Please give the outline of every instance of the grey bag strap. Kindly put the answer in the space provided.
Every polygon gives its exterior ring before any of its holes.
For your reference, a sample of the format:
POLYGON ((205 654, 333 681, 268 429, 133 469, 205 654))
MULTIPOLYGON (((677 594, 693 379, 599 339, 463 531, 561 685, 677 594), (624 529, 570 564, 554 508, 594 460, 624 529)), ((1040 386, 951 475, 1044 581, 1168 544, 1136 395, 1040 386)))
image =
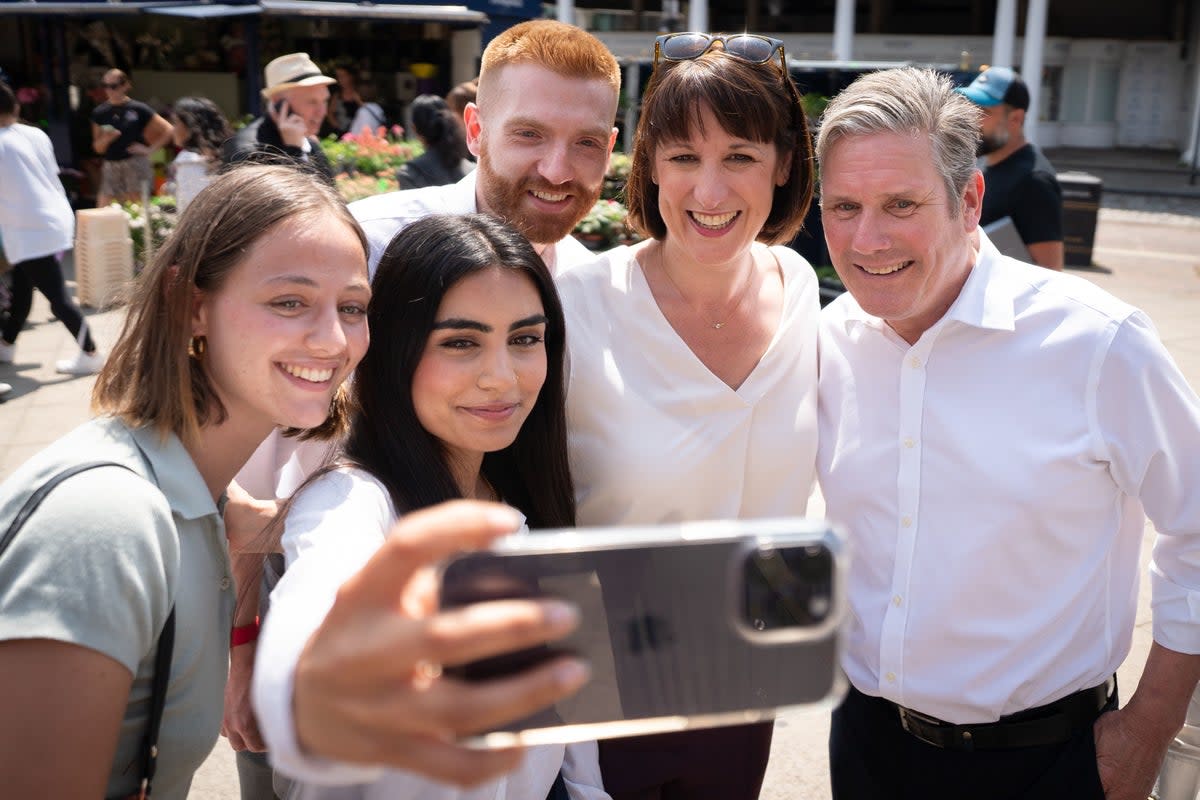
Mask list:
POLYGON ((15 536, 49 493, 63 481, 80 473, 96 468, 110 466, 118 467, 133 472, 128 466, 115 462, 95 461, 76 465, 60 472, 53 476, 29 496, 0 540, 0 555, 3 554, 15 536))

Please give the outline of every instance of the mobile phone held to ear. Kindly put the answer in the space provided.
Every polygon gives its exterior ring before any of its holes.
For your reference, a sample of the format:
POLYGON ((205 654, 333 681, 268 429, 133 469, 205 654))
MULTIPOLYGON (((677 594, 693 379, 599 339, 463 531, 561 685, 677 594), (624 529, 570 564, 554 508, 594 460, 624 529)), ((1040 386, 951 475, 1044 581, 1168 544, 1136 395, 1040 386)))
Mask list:
POLYGON ((510 675, 566 652, 588 661, 593 677, 579 692, 536 715, 472 737, 467 743, 482 747, 560 743, 761 721, 773 717, 777 709, 828 700, 845 690, 837 659, 845 558, 841 537, 829 525, 800 518, 543 531, 507 538, 492 550, 461 555, 443 567, 441 601, 443 609, 496 599, 558 597, 579 606, 582 624, 572 635, 550 644, 443 670, 443 674, 472 682, 510 675))
POLYGON ((276 118, 281 117, 286 100, 279 99, 272 102, 272 109, 276 118))

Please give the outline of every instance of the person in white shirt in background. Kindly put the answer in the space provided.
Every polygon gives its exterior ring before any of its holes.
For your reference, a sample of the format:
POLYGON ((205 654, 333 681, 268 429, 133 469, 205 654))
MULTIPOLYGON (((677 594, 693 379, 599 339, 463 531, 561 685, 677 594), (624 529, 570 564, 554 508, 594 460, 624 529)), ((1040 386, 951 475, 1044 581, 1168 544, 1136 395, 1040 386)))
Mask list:
MULTIPOLYGON (((311 708, 293 699, 292 689, 310 679, 296 670, 301 652, 323 623, 343 582, 359 571, 382 545, 398 516, 454 497, 505 502, 523 513, 531 530, 574 526, 574 499, 567 462, 564 398, 564 321, 552 277, 527 240, 510 227, 487 215, 436 215, 417 222, 398 234, 378 266, 368 318, 375 340, 350 386, 352 412, 349 431, 334 463, 314 474, 283 507, 282 544, 288 567, 273 592, 260 643, 254 681, 254 702, 276 771, 275 791, 289 800, 389 800, 544 800, 562 772, 561 791, 574 800, 609 800, 601 787, 594 743, 530 747, 517 771, 465 790, 409 771, 380 769, 372 748, 363 751, 335 766, 305 753, 325 732, 313 725, 311 708)), ((367 708, 378 702, 377 654, 372 649, 359 663, 342 665, 336 703, 367 708)), ((563 658, 537 669, 569 673, 581 685, 587 668, 578 660, 563 658)), ((403 608, 424 612, 406 596, 403 608)), ((437 692, 437 677, 420 679, 437 692)))
MULTIPOLYGON (((488 212, 512 224, 530 240, 553 274, 596 257, 569 234, 598 199, 617 132, 613 125, 620 91, 620 66, 603 42, 581 29, 552 20, 534 20, 511 27, 490 42, 482 57, 478 99, 467 110, 467 141, 480 166, 455 184, 385 194, 352 203, 350 209, 365 230, 370 244, 369 268, 373 271, 389 242, 404 227, 430 214, 488 212)), ((286 498, 327 458, 328 450, 319 443, 303 444, 276 431, 260 446, 230 488, 225 520, 235 542, 253 541, 273 516, 278 500, 286 498)), ((244 799, 269 796, 270 773, 254 754, 265 749, 247 698, 256 645, 249 641, 233 648, 224 729, 238 754, 244 799)), ((262 559, 244 555, 235 561, 239 585, 246 589, 236 625, 253 624, 262 559)))
MULTIPOLYGON (((656 69, 645 95, 626 192, 632 222, 651 238, 635 246, 615 248, 597 262, 567 271, 559 279, 567 321, 570 368, 568 400, 569 446, 581 525, 612 525, 804 515, 815 476, 818 289, 814 271, 801 256, 784 246, 801 226, 812 196, 811 141, 798 94, 785 69, 782 41, 751 35, 719 37, 691 33, 661 36, 656 44, 656 69)), ((769 755, 773 723, 607 740, 599 744, 605 788, 617 800, 652 797, 729 800, 757 798, 769 755)))
POLYGON ((834 798, 1146 798, 1168 743, 1180 727, 1200 666, 1200 402, 1175 366, 1145 315, 1086 281, 1006 258, 977 229, 985 181, 975 165, 980 111, 934 71, 906 68, 865 75, 833 99, 823 116, 817 138, 823 223, 832 261, 848 292, 825 309, 821 324, 819 474, 829 517, 849 531, 853 552, 846 593, 850 604, 842 664, 853 687, 833 717, 830 752, 834 798), (1119 711, 1113 675, 1130 651, 1145 514, 1158 529, 1151 569, 1154 641, 1137 690, 1119 711))
POLYGON ((211 100, 201 97, 182 97, 174 103, 170 116, 174 144, 180 149, 171 166, 175 187, 174 194, 178 210, 181 214, 200 190, 210 183, 221 164, 221 151, 223 143, 231 136, 232 132, 222 112, 211 100))
POLYGON ((5 187, 0 200, 0 238, 6 259, 13 265, 10 315, 0 333, 0 364, 13 364, 15 357, 15 343, 29 313, 35 288, 47 298, 54 314, 67 328, 80 347, 75 356, 55 363, 57 372, 75 375, 89 375, 98 372, 104 363, 80 309, 69 296, 60 264, 60 255, 74 246, 75 218, 58 175, 59 169, 49 137, 39 129, 19 122, 20 107, 11 88, 0 81, 0 186, 5 187))

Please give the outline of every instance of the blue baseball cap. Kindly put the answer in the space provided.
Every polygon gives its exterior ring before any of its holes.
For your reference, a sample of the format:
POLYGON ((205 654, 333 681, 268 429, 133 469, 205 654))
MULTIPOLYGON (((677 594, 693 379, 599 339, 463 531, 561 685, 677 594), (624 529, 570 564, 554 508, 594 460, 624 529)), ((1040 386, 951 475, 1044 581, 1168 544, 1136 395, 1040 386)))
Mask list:
POLYGON ((1028 110, 1030 99, 1028 90, 1022 79, 1011 69, 1004 67, 991 67, 978 75, 969 86, 956 89, 956 91, 981 107, 990 107, 1003 103, 1016 108, 1028 110))

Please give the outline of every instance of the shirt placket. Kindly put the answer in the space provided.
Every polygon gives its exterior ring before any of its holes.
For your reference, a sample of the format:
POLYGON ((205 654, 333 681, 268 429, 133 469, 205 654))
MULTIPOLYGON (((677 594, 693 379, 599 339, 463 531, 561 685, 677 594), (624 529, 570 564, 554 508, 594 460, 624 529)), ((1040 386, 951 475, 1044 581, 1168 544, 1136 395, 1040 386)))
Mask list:
POLYGON ((919 527, 919 508, 922 450, 922 428, 927 362, 936 334, 931 331, 904 353, 900 373, 897 412, 898 462, 895 529, 896 533, 895 559, 890 596, 882 624, 880 650, 880 692, 884 696, 904 706, 904 646, 909 616, 911 583, 916 540, 919 527))

